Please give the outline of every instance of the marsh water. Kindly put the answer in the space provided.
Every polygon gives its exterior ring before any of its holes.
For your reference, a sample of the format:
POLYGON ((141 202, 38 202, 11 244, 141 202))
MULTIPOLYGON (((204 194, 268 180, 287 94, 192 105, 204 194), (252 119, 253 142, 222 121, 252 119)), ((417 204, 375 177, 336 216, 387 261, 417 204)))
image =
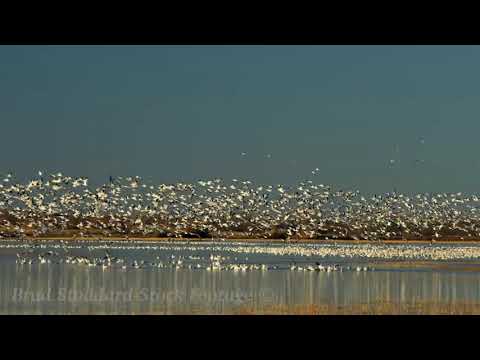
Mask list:
POLYGON ((444 262, 419 266, 398 266, 399 262, 390 262, 359 258, 315 258, 291 255, 285 256, 253 250, 257 245, 253 243, 248 245, 252 251, 245 251, 245 245, 236 244, 222 245, 207 243, 193 246, 187 243, 160 243, 82 242, 32 242, 5 240, 0 242, 0 314, 230 314, 243 307, 260 310, 270 305, 300 306, 305 304, 345 306, 381 302, 397 303, 480 304, 480 269, 477 261, 461 262, 444 262), (71 256, 102 257, 107 253, 111 256, 123 259, 125 266, 87 266, 57 261, 71 256), (266 268, 243 271, 206 269, 212 256, 220 256, 223 263, 238 264, 265 264, 266 268), (291 271, 291 264, 311 264, 316 262, 341 264, 343 271, 291 271), (18 263, 17 253, 26 253, 33 259, 48 251, 56 252, 49 263, 18 263), (368 271, 355 271, 356 266, 368 266, 368 271), (162 268, 146 265, 160 262, 166 265, 162 268), (129 265, 134 262, 146 264, 137 268, 129 265), (176 259, 182 259, 182 266, 175 265, 176 259))

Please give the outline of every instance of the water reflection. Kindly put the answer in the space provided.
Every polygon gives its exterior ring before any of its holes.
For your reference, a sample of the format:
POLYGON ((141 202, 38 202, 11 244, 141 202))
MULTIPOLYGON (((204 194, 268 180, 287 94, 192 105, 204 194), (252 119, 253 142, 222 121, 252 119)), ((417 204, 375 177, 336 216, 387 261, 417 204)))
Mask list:
POLYGON ((361 303, 371 303, 380 301, 397 302, 466 303, 480 303, 480 278, 476 272, 434 271, 409 271, 389 270, 370 272, 298 272, 285 270, 237 272, 227 271, 211 271, 167 268, 163 269, 107 269, 82 267, 63 264, 31 264, 20 265, 10 262, 1 262, 0 267, 0 312, 14 314, 125 314, 156 313, 163 314, 186 313, 227 313, 240 306, 248 306, 258 310, 273 304, 293 305, 324 304, 346 306, 361 303))

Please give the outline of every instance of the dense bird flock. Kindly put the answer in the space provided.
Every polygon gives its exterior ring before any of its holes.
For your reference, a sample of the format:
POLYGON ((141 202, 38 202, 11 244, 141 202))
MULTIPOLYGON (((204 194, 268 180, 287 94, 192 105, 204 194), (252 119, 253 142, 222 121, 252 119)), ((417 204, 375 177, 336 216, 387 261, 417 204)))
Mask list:
MULTIPOLYGON (((17 253, 16 263, 20 265, 45 264, 64 264, 81 265, 91 267, 112 268, 128 269, 126 268, 145 269, 161 269, 168 268, 177 270, 182 269, 194 270, 203 269, 208 271, 217 270, 249 271, 254 270, 272 270, 287 269, 301 271, 322 271, 326 272, 337 271, 374 271, 374 267, 362 266, 351 266, 336 264, 322 264, 316 261, 315 264, 305 263, 298 264, 294 261, 287 266, 269 265, 262 263, 240 263, 227 257, 211 254, 207 257, 203 256, 180 256, 172 255, 162 259, 158 256, 153 260, 137 260, 129 261, 124 258, 111 256, 107 250, 104 257, 86 256, 75 256, 62 254, 56 251, 48 251, 38 254, 34 254, 34 248, 30 247, 28 251, 17 253)), ((241 253, 241 249, 237 249, 237 252, 241 253)), ((62 250, 68 250, 64 246, 62 250)), ((156 250, 153 246, 152 250, 156 250)))
POLYGON ((257 185, 247 180, 234 180, 227 182, 220 179, 202 180, 195 183, 154 184, 146 183, 139 177, 112 177, 108 183, 96 188, 89 187, 88 178, 64 176, 60 173, 45 176, 40 172, 37 178, 22 184, 16 181, 10 173, 0 179, 0 236, 5 237, 36 237, 56 235, 82 237, 94 236, 204 238, 334 239, 371 240, 412 239, 448 239, 467 240, 480 238, 479 196, 465 196, 461 193, 419 194, 411 196, 395 193, 370 196, 364 196, 358 191, 337 190, 325 185, 306 180, 290 187, 282 185, 257 185))

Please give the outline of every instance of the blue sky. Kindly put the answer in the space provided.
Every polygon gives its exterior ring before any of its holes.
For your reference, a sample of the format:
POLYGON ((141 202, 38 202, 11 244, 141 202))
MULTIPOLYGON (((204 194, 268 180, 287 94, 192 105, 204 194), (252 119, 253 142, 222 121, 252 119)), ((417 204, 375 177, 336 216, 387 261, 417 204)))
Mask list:
POLYGON ((156 182, 193 181, 203 178, 250 178, 262 183, 292 183, 311 176, 311 169, 320 168, 315 181, 337 187, 379 193, 396 189, 403 192, 478 191, 480 168, 478 136, 480 132, 480 47, 476 46, 0 46, 0 114, 2 130, 0 172, 14 171, 21 180, 32 176, 39 170, 89 177, 96 182, 106 181, 109 175, 138 175, 156 182))

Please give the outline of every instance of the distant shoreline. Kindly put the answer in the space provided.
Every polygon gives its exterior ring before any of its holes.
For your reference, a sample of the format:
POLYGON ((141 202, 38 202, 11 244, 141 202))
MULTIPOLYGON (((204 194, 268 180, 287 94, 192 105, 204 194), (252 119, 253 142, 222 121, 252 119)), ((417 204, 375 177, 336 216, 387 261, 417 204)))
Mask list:
MULTIPOLYGON (((282 239, 245 238, 189 238, 145 237, 101 237, 97 236, 87 237, 79 237, 56 235, 52 236, 33 237, 29 236, 22 238, 3 238, 0 240, 15 240, 38 241, 53 241, 57 240, 70 241, 96 241, 135 242, 174 242, 197 243, 209 242, 226 243, 251 243, 300 244, 393 244, 432 244, 432 240, 343 240, 295 239, 286 240, 282 239)), ((443 239, 441 240, 435 240, 433 244, 465 244, 480 243, 480 239, 473 239, 469 240, 461 239, 443 239)))

